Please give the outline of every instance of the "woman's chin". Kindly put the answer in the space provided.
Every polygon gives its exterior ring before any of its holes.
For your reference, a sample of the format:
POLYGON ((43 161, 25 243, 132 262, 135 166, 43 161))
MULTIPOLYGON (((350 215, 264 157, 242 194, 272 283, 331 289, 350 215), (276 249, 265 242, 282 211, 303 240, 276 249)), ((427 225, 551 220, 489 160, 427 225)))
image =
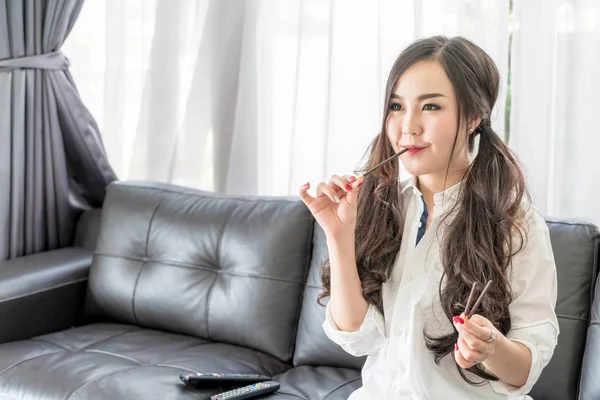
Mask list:
POLYGON ((406 172, 412 176, 417 176, 424 175, 428 173, 427 169, 420 165, 416 165, 413 163, 408 162, 410 163, 403 163, 404 168, 406 172))

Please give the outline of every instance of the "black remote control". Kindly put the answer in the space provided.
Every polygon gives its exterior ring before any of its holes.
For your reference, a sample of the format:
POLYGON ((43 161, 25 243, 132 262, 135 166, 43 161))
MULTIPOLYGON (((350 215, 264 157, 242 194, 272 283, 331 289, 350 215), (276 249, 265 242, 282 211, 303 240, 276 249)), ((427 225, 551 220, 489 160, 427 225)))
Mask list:
POLYGON ((275 391, 279 389, 280 384, 274 381, 265 381, 267 382, 262 382, 235 389, 225 392, 211 396, 210 400, 237 400, 248 399, 258 397, 275 391))
POLYGON ((180 373, 180 377, 181 381, 188 385, 195 387, 228 387, 235 386, 239 387, 254 383, 272 380, 271 378, 260 374, 245 374, 223 373, 180 373))

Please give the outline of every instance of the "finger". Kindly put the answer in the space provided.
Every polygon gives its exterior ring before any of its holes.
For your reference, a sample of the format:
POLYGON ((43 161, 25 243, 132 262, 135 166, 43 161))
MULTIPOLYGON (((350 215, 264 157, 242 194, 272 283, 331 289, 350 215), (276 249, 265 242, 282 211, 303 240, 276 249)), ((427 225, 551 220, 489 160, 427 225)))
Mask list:
POLYGON ((488 352, 489 348, 489 344, 480 339, 471 333, 465 330, 458 336, 463 339, 469 347, 471 349, 480 352, 488 352))
POLYGON ((352 190, 348 193, 346 199, 351 206, 355 208, 357 208, 358 198, 360 191, 360 187, 363 182, 363 179, 357 179, 350 185, 352 186, 352 190))
POLYGON ((483 361, 487 359, 487 355, 473 349, 467 344, 463 338, 459 336, 457 343, 458 344, 458 348, 460 352, 462 357, 467 361, 475 364, 483 361))
POLYGON ((468 318, 464 320, 463 329, 471 333, 477 337, 482 340, 488 340, 491 336, 491 329, 495 329, 489 320, 481 316, 477 315, 473 315, 470 319, 468 318))
POLYGON ((454 355, 456 362, 461 368, 466 369, 467 369, 475 365, 476 363, 468 361, 463 357, 459 347, 458 344, 455 344, 455 348, 454 355))
POLYGON ((474 315, 467 319, 470 321, 474 324, 484 327, 494 326, 493 325, 488 319, 478 314, 474 314, 474 315))
POLYGON ((357 178, 355 176, 351 175, 344 175, 343 177, 351 184, 356 181, 357 178))
POLYGON ((308 182, 299 187, 299 196, 306 206, 310 208, 310 207, 314 200, 314 197, 312 196, 308 193, 308 189, 310 188, 310 183, 308 182))
POLYGON ((323 182, 321 182, 317 187, 317 197, 327 196, 332 202, 334 202, 338 203, 341 201, 340 197, 341 197, 332 186, 327 184, 323 182))
POLYGON ((453 319, 453 323, 456 329, 459 333, 462 333, 463 329, 463 324, 464 326, 465 320, 461 317, 463 316, 454 316, 453 319))
POLYGON ((352 189, 351 183, 344 177, 336 175, 333 175, 330 179, 329 183, 334 185, 338 188, 347 192, 351 191, 352 189))

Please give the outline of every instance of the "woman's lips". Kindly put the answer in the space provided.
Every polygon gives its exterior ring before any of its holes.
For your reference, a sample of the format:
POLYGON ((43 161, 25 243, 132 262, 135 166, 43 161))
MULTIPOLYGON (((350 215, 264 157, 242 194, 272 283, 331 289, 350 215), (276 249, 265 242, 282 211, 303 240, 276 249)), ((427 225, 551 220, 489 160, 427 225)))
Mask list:
POLYGON ((426 147, 408 146, 405 147, 408 149, 408 153, 411 155, 414 155, 420 152, 425 149, 426 149, 426 147))

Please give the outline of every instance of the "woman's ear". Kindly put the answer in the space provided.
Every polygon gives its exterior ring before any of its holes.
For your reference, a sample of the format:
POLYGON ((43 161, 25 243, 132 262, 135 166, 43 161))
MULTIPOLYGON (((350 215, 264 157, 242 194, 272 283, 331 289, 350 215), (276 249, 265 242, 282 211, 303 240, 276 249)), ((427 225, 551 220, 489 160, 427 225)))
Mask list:
POLYGON ((481 122, 482 118, 480 117, 475 118, 469 119, 469 122, 467 132, 469 135, 476 131, 477 128, 481 122))

